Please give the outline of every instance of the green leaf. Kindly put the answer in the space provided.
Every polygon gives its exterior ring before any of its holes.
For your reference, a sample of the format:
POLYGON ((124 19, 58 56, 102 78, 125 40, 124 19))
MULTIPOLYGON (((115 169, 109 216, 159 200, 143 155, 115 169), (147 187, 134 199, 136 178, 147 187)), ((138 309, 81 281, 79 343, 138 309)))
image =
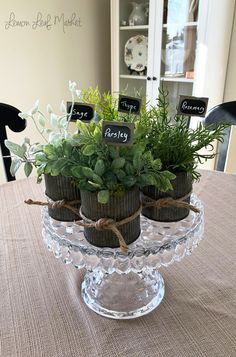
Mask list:
POLYGON ((6 147, 8 148, 10 152, 19 157, 25 159, 25 155, 26 149, 21 146, 8 140, 5 140, 4 142, 6 147))
POLYGON ((60 118, 60 122, 58 123, 60 123, 60 127, 64 128, 65 129, 66 129, 68 124, 68 120, 66 116, 64 116, 60 118))
POLYGON ((94 131, 94 137, 98 143, 99 141, 100 143, 100 141, 102 137, 101 132, 101 128, 97 125, 94 131))
POLYGON ((169 190, 172 189, 172 184, 171 186, 170 180, 161 175, 159 177, 160 183, 160 187, 158 188, 162 191, 164 191, 164 192, 169 190))
POLYGON ((75 167, 71 168, 71 172, 73 176, 79 179, 82 177, 83 177, 83 172, 82 167, 78 165, 79 166, 73 166, 75 167))
POLYGON ((45 168, 47 164, 48 163, 45 163, 41 164, 39 167, 38 165, 37 172, 38 176, 40 176, 45 172, 45 168))
POLYGON ((162 176, 163 176, 170 180, 172 180, 176 178, 176 175, 172 173, 169 171, 163 171, 161 172, 162 176))
POLYGON ((93 176, 93 181, 98 184, 101 185, 103 184, 103 179, 102 181, 101 177, 94 173, 93 176))
POLYGON ((87 177, 89 179, 93 179, 93 177, 94 173, 92 169, 88 167, 82 167, 82 171, 85 177, 87 177))
POLYGON ((155 159, 152 163, 153 167, 157 170, 160 170, 162 166, 161 160, 159 159, 155 159))
POLYGON ((24 166, 24 170, 26 177, 30 177, 29 176, 31 173, 33 169, 33 165, 29 162, 26 162, 24 166))
POLYGON ((117 147, 112 145, 110 145, 109 148, 109 154, 112 159, 114 159, 118 157, 119 153, 117 150, 117 147))
POLYGON ((41 152, 40 152, 36 154, 35 153, 35 158, 36 162, 43 162, 47 161, 47 157, 45 153, 41 152))
POLYGON ((119 169, 123 168, 124 164, 125 166, 125 160, 126 162, 125 158, 121 157, 117 157, 119 158, 114 159, 112 163, 112 168, 115 169, 119 169))
POLYGON ((47 164, 44 169, 44 173, 47 174, 51 174, 51 167, 50 163, 47 163, 47 164))
POLYGON ((61 172, 63 169, 67 164, 67 163, 66 159, 62 158, 60 159, 59 159, 55 161, 54 162, 52 165, 53 170, 56 170, 57 171, 57 175, 61 174, 61 172))
POLYGON ((10 171, 11 175, 14 176, 15 176, 16 173, 20 166, 21 166, 22 162, 19 158, 13 158, 11 162, 10 171))
POLYGON ((64 141, 63 144, 63 150, 66 157, 70 157, 72 150, 73 147, 72 146, 68 141, 64 141))
POLYGON ((140 170, 142 166, 142 154, 139 152, 138 152, 134 155, 133 160, 133 165, 136 170, 140 170))
POLYGON ((137 180, 136 177, 128 176, 126 176, 122 181, 127 187, 131 187, 135 185, 137 180))
POLYGON ((38 118, 39 124, 43 127, 45 127, 45 119, 43 115, 39 114, 38 118))
POLYGON ((142 184, 143 186, 148 185, 156 185, 156 180, 154 175, 150 174, 142 174, 141 176, 142 184))
POLYGON ((127 162, 125 166, 125 169, 128 175, 133 175, 135 172, 133 165, 131 163, 127 162))
POLYGON ((67 111, 66 107, 64 103, 64 101, 62 101, 60 105, 60 111, 65 114, 67 113, 67 111))
POLYGON ((108 202, 109 198, 109 191, 107 190, 102 190, 98 192, 97 197, 99 203, 106 204, 108 202))
POLYGON ((83 122, 79 120, 77 120, 76 123, 77 128, 82 132, 84 133, 88 133, 88 128, 87 124, 86 124, 83 122))
POLYGON ((120 169, 116 170, 114 172, 119 180, 122 181, 126 175, 125 171, 124 171, 120 169))
POLYGON ((97 160, 97 161, 95 165, 94 171, 97 175, 102 176, 104 174, 105 170, 105 165, 103 160, 101 159, 97 160))
POLYGON ((52 145, 45 145, 43 149, 43 152, 47 155, 52 155, 54 156, 56 152, 55 147, 52 145))
POLYGON ((88 183, 94 187, 96 189, 100 189, 101 187, 101 185, 96 183, 89 180, 88 183))
POLYGON ((90 144, 91 145, 86 145, 83 150, 82 152, 84 154, 82 155, 89 156, 93 155, 96 149, 95 146, 90 144))
POLYGON ((57 128, 58 126, 58 118, 56 114, 52 113, 51 112, 50 119, 50 123, 52 127, 53 128, 57 128))

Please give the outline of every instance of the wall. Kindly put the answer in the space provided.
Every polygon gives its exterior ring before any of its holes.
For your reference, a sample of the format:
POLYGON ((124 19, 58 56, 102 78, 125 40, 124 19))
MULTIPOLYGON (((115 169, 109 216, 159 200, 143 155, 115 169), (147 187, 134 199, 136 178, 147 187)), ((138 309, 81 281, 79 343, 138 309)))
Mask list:
MULTIPOLYGON (((236 59, 236 8, 235 6, 234 21, 232 32, 230 51, 227 72, 226 81, 225 83, 224 102, 232 101, 236 101, 236 65, 235 67, 236 59)), ((230 139, 228 155, 226 163, 226 172, 236 173, 236 159, 235 155, 236 151, 236 127, 233 127, 231 131, 231 135, 230 139)))
MULTIPOLYGON (((103 91, 110 89, 110 23, 109 0, 40 0, 8 0, 0 3, 0 46, 1 50, 0 65, 0 102, 8 103, 24 111, 32 107, 36 99, 40 99, 40 106, 43 112, 48 102, 55 108, 59 107, 61 100, 70 99, 68 88, 68 80, 75 80, 80 87, 98 86, 103 91), (63 26, 61 15, 64 14, 65 21, 71 18, 73 13, 77 14, 72 26, 63 26), (41 17, 40 12, 43 20, 36 22, 37 16, 41 17), (11 13, 11 22, 9 22, 11 13)), ((26 135, 39 141, 38 134, 29 122, 27 129, 22 133, 14 134, 9 132, 9 139, 21 142, 26 135)), ((0 183, 5 182, 5 177, 1 158, 0 161, 0 183)))

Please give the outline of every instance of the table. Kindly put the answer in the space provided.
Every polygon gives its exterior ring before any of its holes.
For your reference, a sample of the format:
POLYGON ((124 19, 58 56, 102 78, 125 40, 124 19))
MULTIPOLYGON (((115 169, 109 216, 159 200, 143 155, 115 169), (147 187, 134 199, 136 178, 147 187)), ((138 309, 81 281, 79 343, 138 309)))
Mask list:
POLYGON ((71 265, 66 266, 51 255, 46 249, 41 237, 41 216, 39 207, 26 205, 22 202, 27 198, 38 199, 43 198, 43 185, 37 185, 34 178, 7 183, 0 186, 0 356, 45 356, 49 357, 64 356, 108 357, 113 356, 151 357, 156 356, 175 357, 202 356, 213 357, 236 356, 236 175, 210 171, 202 171, 202 179, 193 189, 204 203, 206 220, 205 229, 205 237, 191 257, 186 257, 183 261, 160 270, 165 280, 166 292, 162 304, 150 314, 137 319, 123 321, 107 319, 97 315, 85 306, 80 295, 80 285, 84 271, 78 271, 71 265))

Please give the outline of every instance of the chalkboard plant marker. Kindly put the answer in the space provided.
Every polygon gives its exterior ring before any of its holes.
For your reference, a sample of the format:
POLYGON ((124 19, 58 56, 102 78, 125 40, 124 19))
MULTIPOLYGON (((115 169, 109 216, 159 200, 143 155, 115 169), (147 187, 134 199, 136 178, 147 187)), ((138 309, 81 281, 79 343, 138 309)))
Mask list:
POLYGON ((76 122, 77 120, 81 120, 82 121, 87 122, 91 121, 94 117, 94 105, 86 103, 81 103, 77 102, 73 103, 71 102, 67 102, 67 110, 68 114, 72 109, 72 113, 71 118, 70 120, 76 122))
POLYGON ((189 128, 191 117, 193 116, 200 117, 204 117, 206 113, 207 109, 208 102, 208 98, 204 97, 203 99, 203 97, 183 96, 181 95, 179 99, 179 103, 177 113, 181 115, 185 115, 187 119, 187 124, 189 128))
POLYGON ((207 106, 207 98, 203 98, 187 97, 181 96, 180 99, 178 111, 174 118, 169 117, 168 91, 161 87, 159 91, 158 103, 156 107, 151 108, 140 120, 147 129, 148 147, 154 158, 157 157, 161 160, 163 169, 171 171, 176 177, 172 182, 173 189, 163 192, 159 190, 152 185, 148 185, 142 189, 144 201, 150 200, 157 201, 164 198, 173 198, 175 204, 162 207, 147 206, 143 208, 142 214, 149 218, 157 221, 172 222, 184 219, 189 213, 189 206, 184 204, 189 204, 192 191, 192 185, 194 181, 200 179, 200 174, 198 171, 198 164, 215 157, 215 153, 211 145, 214 140, 222 142, 224 129, 229 125, 222 122, 210 130, 201 124, 194 130, 189 128, 187 120, 188 116, 204 116, 207 106), (177 200, 185 202, 181 207, 177 204, 177 200), (206 147, 210 148, 207 152, 199 151, 206 147))
POLYGON ((118 106, 118 111, 130 114, 136 114, 136 115, 140 113, 141 105, 141 99, 133 97, 123 95, 119 95, 118 106))
POLYGON ((102 126, 102 138, 105 143, 115 145, 132 145, 133 141, 133 137, 134 125, 133 123, 119 122, 103 121, 102 126))
POLYGON ((182 96, 181 94, 179 101, 178 110, 178 114, 183 115, 190 116, 204 117, 206 113, 207 109, 208 102, 208 98, 204 97, 182 96))

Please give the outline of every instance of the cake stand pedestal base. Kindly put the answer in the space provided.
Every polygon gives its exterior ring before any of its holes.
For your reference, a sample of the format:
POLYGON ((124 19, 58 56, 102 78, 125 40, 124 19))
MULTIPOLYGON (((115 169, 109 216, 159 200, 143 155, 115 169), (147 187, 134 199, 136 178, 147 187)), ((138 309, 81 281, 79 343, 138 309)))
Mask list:
POLYGON ((144 269, 138 273, 132 272, 121 274, 114 272, 110 274, 105 272, 99 267, 91 272, 87 272, 83 281, 81 290, 83 299, 87 306, 94 311, 99 314, 106 317, 116 319, 130 319, 142 316, 148 313, 157 307, 161 302, 164 296, 164 282, 160 273, 155 269, 144 269))

